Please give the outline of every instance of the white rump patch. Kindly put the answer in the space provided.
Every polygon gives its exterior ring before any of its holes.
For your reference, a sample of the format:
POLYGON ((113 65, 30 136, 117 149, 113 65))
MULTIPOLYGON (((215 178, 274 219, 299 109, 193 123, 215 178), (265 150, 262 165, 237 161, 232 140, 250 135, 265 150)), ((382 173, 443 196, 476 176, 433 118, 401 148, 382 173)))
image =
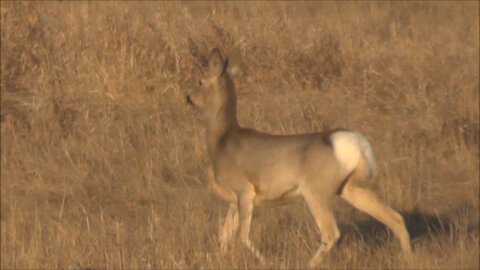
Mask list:
POLYGON ((330 135, 335 155, 337 159, 341 165, 346 171, 348 173, 355 169, 358 164, 360 158, 362 154, 359 137, 356 133, 352 132, 344 131, 339 131, 330 135))

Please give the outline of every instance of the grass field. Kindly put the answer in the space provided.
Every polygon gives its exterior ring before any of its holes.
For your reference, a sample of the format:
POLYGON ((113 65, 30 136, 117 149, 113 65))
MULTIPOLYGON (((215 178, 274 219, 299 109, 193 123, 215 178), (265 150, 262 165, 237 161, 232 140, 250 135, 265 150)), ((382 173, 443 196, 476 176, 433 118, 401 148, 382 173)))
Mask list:
MULTIPOLYGON (((257 268, 261 265, 239 244, 224 256, 220 255, 217 232, 228 205, 210 193, 206 177, 207 160, 201 116, 185 104, 185 97, 200 78, 200 72, 190 53, 188 42, 189 36, 205 54, 216 45, 229 57, 237 88, 240 125, 278 134, 310 132, 339 127, 347 127, 363 131, 372 141, 379 160, 380 171, 375 188, 384 200, 404 215, 413 240, 414 257, 402 259, 398 241, 384 226, 339 200, 334 202, 342 237, 339 243, 325 259, 323 267, 330 269, 374 268, 379 269, 479 269, 479 98, 479 2, 308 2, 304 3, 264 2, 207 3, 103 2, 2 2, 1 10, 1 269, 60 269, 257 268)), ((252 240, 272 263, 267 268, 305 268, 310 257, 320 244, 320 236, 312 217, 304 203, 300 202, 292 205, 256 209, 252 224, 252 240)))

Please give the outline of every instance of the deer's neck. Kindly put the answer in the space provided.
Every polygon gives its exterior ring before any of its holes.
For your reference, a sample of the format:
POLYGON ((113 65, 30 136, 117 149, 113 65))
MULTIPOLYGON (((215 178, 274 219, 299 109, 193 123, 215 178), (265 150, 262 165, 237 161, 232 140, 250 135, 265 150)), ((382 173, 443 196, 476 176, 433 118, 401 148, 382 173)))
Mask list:
POLYGON ((225 103, 221 108, 207 119, 206 131, 207 147, 210 158, 213 161, 215 157, 215 153, 217 153, 221 148, 225 146, 226 140, 229 134, 239 129, 239 126, 236 113, 236 100, 233 96, 232 99, 225 103))

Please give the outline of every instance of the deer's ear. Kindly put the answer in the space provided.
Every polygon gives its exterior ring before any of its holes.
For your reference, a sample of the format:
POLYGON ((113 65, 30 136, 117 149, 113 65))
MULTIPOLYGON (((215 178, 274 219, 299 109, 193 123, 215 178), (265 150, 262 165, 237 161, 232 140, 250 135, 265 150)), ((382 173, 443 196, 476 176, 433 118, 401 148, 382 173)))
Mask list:
POLYGON ((188 40, 189 48, 190 52, 195 64, 199 67, 202 73, 205 73, 208 68, 208 60, 197 45, 190 36, 188 40))
POLYGON ((228 65, 228 60, 225 61, 222 56, 219 49, 215 47, 212 51, 208 61, 208 74, 211 76, 220 76, 228 65))

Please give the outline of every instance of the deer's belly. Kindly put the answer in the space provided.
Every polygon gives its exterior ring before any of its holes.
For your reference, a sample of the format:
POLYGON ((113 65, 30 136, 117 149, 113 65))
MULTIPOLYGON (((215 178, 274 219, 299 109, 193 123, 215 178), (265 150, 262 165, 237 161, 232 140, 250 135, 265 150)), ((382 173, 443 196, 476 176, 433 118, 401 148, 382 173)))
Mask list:
POLYGON ((255 204, 256 206, 261 205, 280 205, 294 202, 297 198, 299 198, 300 193, 298 187, 294 186, 289 189, 286 190, 285 189, 283 193, 277 192, 279 193, 260 193, 256 195, 255 200, 255 204))

